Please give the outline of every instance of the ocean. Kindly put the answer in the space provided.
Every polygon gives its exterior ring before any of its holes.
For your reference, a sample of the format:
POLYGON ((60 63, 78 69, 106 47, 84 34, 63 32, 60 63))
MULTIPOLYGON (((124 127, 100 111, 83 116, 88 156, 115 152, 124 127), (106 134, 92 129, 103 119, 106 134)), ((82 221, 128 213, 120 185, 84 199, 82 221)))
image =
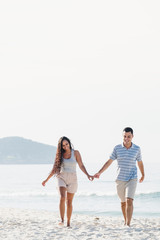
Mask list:
MULTIPOLYGON (((36 209, 41 210, 46 210, 54 212, 59 212, 59 194, 57 190, 56 178, 52 177, 48 182, 44 188, 41 183, 48 175, 53 166, 49 164, 44 165, 0 165, 0 206, 6 208, 36 209)), ((103 173, 100 178, 90 182, 85 175, 77 167, 78 181, 78 190, 73 201, 73 213, 94 215, 113 216, 121 216, 120 202, 117 196, 115 187, 116 169, 116 165, 112 166, 103 173)), ((145 173, 146 175, 144 183, 138 183, 134 203, 134 216, 141 217, 160 217, 160 173, 160 166, 157 162, 153 164, 145 163, 145 173)), ((94 169, 93 164, 90 169, 94 169)), ((89 169, 89 164, 86 168, 89 169)), ((138 172, 140 177, 139 170, 138 172)))

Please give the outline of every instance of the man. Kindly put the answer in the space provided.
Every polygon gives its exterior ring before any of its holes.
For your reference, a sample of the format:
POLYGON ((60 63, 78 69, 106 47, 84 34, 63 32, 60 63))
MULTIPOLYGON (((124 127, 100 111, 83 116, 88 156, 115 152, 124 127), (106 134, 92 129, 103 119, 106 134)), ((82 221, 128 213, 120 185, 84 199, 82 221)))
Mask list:
POLYGON ((121 201, 121 207, 125 222, 125 225, 130 226, 133 210, 133 201, 137 184, 137 173, 136 160, 142 176, 139 181, 140 183, 143 182, 144 178, 144 169, 142 160, 141 155, 140 147, 132 143, 133 135, 133 129, 129 127, 128 127, 123 130, 123 144, 116 145, 111 155, 110 154, 110 158, 99 171, 99 172, 94 175, 95 178, 99 178, 102 173, 109 167, 114 160, 117 160, 118 168, 118 172, 116 181, 117 193, 121 201))

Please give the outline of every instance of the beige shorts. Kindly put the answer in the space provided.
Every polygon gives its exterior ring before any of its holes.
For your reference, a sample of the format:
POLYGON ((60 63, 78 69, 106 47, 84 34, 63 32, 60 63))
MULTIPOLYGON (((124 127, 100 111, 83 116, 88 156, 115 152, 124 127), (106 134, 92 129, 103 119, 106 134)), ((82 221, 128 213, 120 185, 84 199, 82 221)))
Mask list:
POLYGON ((57 177, 57 182, 58 188, 60 187, 64 187, 68 190, 66 191, 70 193, 75 193, 77 191, 78 185, 77 178, 77 174, 75 173, 65 172, 60 173, 57 177))
POLYGON ((128 181, 124 181, 116 180, 116 183, 117 193, 121 201, 121 202, 125 202, 127 197, 128 198, 134 199, 134 197, 136 189, 137 183, 137 179, 132 179, 128 181))

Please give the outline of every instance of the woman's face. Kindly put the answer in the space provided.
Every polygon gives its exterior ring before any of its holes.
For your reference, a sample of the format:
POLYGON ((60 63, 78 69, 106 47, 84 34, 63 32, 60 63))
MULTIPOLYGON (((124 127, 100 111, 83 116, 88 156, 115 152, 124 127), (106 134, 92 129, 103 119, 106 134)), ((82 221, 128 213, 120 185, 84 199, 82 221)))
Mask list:
POLYGON ((70 146, 68 141, 67 140, 63 140, 62 145, 62 146, 65 151, 70 150, 70 146))

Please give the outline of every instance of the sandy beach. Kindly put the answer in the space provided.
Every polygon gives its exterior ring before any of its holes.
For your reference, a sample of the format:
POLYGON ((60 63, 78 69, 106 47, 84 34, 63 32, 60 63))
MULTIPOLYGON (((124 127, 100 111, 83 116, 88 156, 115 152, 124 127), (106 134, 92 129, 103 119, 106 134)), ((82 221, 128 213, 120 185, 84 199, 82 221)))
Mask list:
POLYGON ((58 213, 53 213, 48 211, 26 210, 18 209, 2 208, 0 211, 0 239, 15 240, 15 239, 20 240, 28 239, 31 240, 45 240, 56 239, 60 240, 66 239, 70 240, 75 239, 91 240, 92 239, 123 239, 149 240, 160 239, 160 218, 133 218, 131 228, 125 227, 123 225, 123 219, 120 217, 90 216, 84 215, 78 215, 73 213, 71 227, 67 229, 66 224, 63 226, 58 226, 59 217, 58 213))

